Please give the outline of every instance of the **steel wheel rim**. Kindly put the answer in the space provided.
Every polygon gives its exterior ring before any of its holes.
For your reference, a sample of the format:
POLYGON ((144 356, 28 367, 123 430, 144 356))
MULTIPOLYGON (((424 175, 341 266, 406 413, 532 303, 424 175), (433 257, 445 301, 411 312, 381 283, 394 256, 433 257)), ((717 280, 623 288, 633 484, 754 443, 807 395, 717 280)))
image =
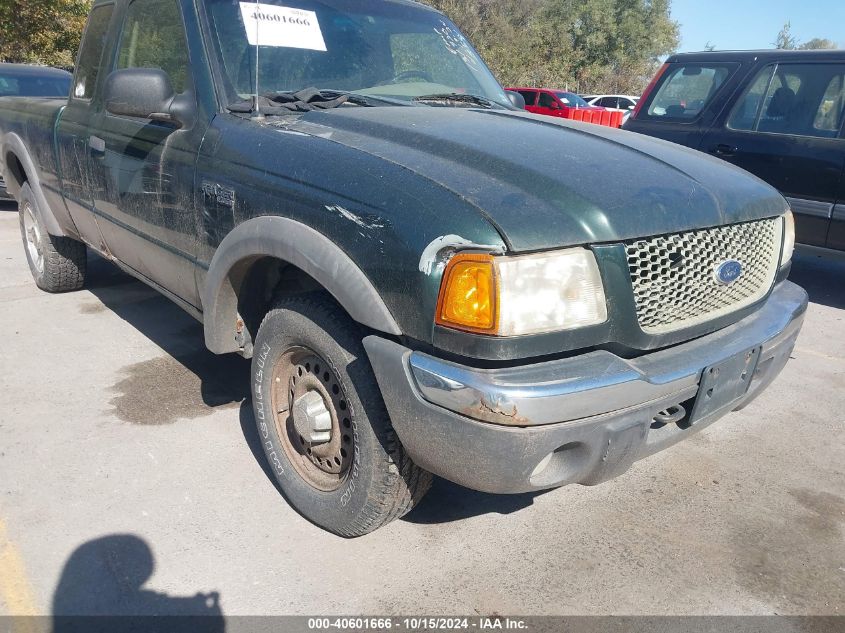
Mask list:
POLYGON ((34 214, 32 207, 29 203, 25 203, 23 210, 24 230, 27 250, 31 260, 36 269, 39 273, 43 271, 44 261, 42 250, 42 237, 40 228, 34 214))
POLYGON ((338 489, 346 479, 351 469, 354 452, 354 437, 348 400, 335 372, 325 360, 310 349, 303 347, 294 347, 284 352, 273 366, 271 400, 276 428, 284 451, 296 471, 305 482, 320 491, 331 492, 338 489), (326 443, 315 444, 307 441, 296 429, 293 417, 294 403, 308 392, 318 393, 331 416, 331 439, 326 443))

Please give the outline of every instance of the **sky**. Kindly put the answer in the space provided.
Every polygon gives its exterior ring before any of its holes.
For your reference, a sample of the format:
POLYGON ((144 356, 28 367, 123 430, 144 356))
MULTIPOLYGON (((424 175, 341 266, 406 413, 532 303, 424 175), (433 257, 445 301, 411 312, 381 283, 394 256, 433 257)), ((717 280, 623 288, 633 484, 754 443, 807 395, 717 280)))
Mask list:
POLYGON ((680 23, 681 41, 680 52, 703 51, 708 42, 718 49, 749 49, 772 48, 777 35, 786 22, 791 22, 792 34, 802 42, 814 38, 827 38, 836 42, 845 49, 845 0, 672 0, 671 11, 673 18, 680 23))

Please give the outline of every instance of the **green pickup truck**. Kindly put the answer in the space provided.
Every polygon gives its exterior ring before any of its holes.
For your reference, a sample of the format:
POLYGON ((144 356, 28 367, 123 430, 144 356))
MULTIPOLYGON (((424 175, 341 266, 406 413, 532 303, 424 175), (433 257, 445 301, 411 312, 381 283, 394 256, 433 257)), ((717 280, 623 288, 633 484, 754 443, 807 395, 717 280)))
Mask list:
POLYGON ((285 497, 306 519, 345 537, 365 534, 408 512, 426 493, 433 473, 471 488, 492 493, 520 493, 571 484, 596 484, 622 473, 636 460, 675 443, 752 400, 781 372, 793 348, 807 308, 807 293, 787 280, 794 241, 793 219, 785 199, 770 186, 731 165, 676 145, 618 130, 532 115, 497 82, 460 31, 443 14, 409 0, 117 0, 94 1, 68 99, 0 98, 0 160, 9 192, 18 199, 23 239, 35 283, 50 293, 83 288, 89 248, 169 297, 203 323, 207 348, 252 358, 252 398, 257 428, 272 471, 285 497))

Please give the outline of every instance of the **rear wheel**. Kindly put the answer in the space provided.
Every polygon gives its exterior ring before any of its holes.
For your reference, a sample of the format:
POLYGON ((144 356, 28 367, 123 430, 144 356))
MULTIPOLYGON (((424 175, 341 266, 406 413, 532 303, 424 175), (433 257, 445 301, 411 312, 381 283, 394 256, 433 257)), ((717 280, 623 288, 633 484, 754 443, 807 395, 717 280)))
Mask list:
POLYGON ((260 437, 275 477, 285 497, 298 512, 317 525, 344 537, 364 535, 409 512, 431 486, 431 475, 416 466, 406 454, 393 429, 361 341, 360 329, 327 294, 283 298, 266 316, 256 338, 252 369, 253 402, 260 437))
POLYGON ((36 209, 36 202, 29 184, 25 183, 21 189, 19 209, 21 232, 30 269, 37 286, 46 292, 56 293, 77 290, 83 286, 87 267, 87 252, 85 244, 71 238, 50 235, 39 219, 36 209))

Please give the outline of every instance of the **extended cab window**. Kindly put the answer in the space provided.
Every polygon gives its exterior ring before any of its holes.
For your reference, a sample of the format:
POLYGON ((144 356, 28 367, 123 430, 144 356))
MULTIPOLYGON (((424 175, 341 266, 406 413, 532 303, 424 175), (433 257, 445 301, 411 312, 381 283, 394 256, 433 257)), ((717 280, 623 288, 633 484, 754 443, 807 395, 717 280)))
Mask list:
POLYGON ((117 65, 117 69, 138 68, 158 68, 164 70, 169 76, 174 89, 178 93, 184 92, 188 86, 189 65, 186 38, 180 10, 176 0, 135 0, 129 7, 123 29, 117 65))
POLYGON ((518 91, 524 99, 527 106, 534 106, 536 101, 537 95, 537 91, 533 91, 521 90, 523 91, 518 91))
POLYGON ((733 130, 814 137, 836 137, 842 125, 845 108, 845 64, 773 64, 760 71, 732 112, 727 126, 733 130))
POLYGON ((673 64, 672 68, 666 72, 658 89, 647 110, 647 117, 683 120, 691 120, 697 117, 710 102, 734 70, 735 65, 705 64, 690 63, 686 64, 673 64))
POLYGON ((106 37, 113 10, 113 4, 96 6, 90 14, 79 56, 73 83, 73 97, 79 99, 90 99, 93 95, 101 66, 106 37))

